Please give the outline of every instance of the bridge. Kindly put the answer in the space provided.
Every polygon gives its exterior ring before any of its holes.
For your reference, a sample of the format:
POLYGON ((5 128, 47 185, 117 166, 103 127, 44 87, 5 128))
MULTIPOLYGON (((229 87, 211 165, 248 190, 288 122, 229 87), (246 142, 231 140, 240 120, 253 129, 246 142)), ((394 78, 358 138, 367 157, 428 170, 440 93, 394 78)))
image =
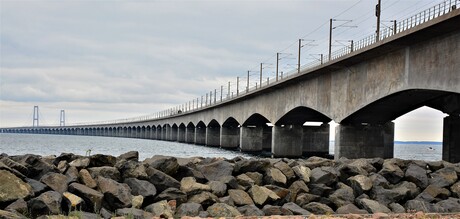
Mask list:
POLYGON ((216 91, 207 94, 205 99, 196 99, 182 105, 150 115, 136 118, 61 127, 55 126, 1 128, 0 133, 27 133, 106 136, 174 141, 253 152, 268 150, 276 157, 296 157, 306 154, 327 154, 329 150, 329 122, 333 120, 339 124, 335 130, 335 158, 393 157, 394 141, 394 119, 422 106, 427 106, 449 114, 443 120, 443 160, 460 163, 460 17, 460 0, 449 0, 399 22, 392 27, 354 43, 351 47, 347 47, 325 56, 325 61, 310 63, 301 67, 297 70, 276 78, 261 81, 254 87, 236 88, 236 92, 230 92, 230 86, 225 96, 221 86, 220 97, 216 91), (319 126, 306 125, 306 122, 320 122, 319 126))

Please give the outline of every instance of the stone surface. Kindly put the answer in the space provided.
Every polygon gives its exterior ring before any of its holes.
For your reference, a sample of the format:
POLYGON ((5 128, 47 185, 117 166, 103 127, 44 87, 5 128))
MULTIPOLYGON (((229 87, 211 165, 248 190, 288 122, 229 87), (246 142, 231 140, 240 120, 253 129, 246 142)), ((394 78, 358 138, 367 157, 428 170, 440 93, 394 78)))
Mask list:
POLYGON ((301 207, 303 208, 310 212, 314 214, 321 215, 326 215, 333 214, 334 212, 334 210, 328 206, 324 204, 317 202, 311 202, 301 207))
POLYGON ((255 181, 251 178, 245 174, 241 174, 237 176, 236 179, 239 185, 246 190, 252 186, 253 185, 255 185, 255 181))
POLYGON ((286 209, 293 213, 295 215, 310 215, 311 213, 311 212, 303 208, 292 202, 287 202, 289 203, 285 203, 282 207, 284 209, 286 209))
POLYGON ((142 208, 142 206, 144 202, 144 197, 142 195, 138 195, 136 196, 132 196, 132 202, 131 200, 132 206, 132 208, 136 208, 138 209, 142 208))
POLYGON ((125 216, 122 218, 126 218, 145 219, 152 218, 156 215, 153 215, 152 213, 144 211, 140 209, 130 208, 122 208, 116 210, 116 215, 119 216, 125 216))
POLYGON ((63 195, 63 200, 67 202, 68 204, 68 209, 74 210, 81 209, 82 209, 82 205, 84 205, 84 200, 76 195, 68 192, 65 192, 61 195, 63 195))
POLYGON ((336 211, 337 214, 368 214, 367 210, 359 209, 358 207, 351 203, 344 205, 338 208, 336 211))
POLYGON ((197 203, 182 203, 177 209, 175 213, 175 216, 176 218, 185 216, 189 216, 194 217, 198 216, 201 211, 203 211, 202 205, 197 203))
POLYGON ((285 176, 288 180, 294 179, 296 175, 295 174, 292 168, 284 162, 282 161, 276 162, 273 166, 281 171, 285 176))
POLYGON ((331 167, 318 167, 311 170, 310 183, 315 184, 323 184, 330 185, 336 182, 337 182, 338 178, 336 171, 331 167))
POLYGON ((425 189, 428 185, 428 181, 427 170, 423 168, 418 165, 414 164, 410 164, 408 168, 406 169, 405 174, 405 178, 407 181, 415 183, 417 186, 423 188, 421 189, 425 189))
POLYGON ((50 191, 43 193, 39 196, 30 200, 28 204, 32 216, 36 217, 40 215, 58 214, 61 213, 61 208, 62 196, 59 192, 53 191, 50 191))
POLYGON ((145 159, 144 162, 149 164, 149 166, 161 171, 168 175, 172 176, 173 175, 178 171, 179 167, 178 160, 174 157, 164 156, 160 156, 156 155, 151 158, 145 159))
POLYGON ((172 218, 174 215, 174 213, 170 206, 166 200, 162 200, 162 201, 157 202, 145 207, 145 210, 152 213, 153 215, 153 216, 165 218, 172 218))
POLYGON ((356 175, 349 178, 348 177, 348 181, 350 185, 353 189, 356 195, 358 196, 362 194, 363 193, 367 192, 371 189, 373 185, 371 179, 368 177, 364 175, 356 175))
POLYGON ((67 182, 68 178, 64 175, 59 173, 49 173, 42 176, 43 177, 39 180, 43 183, 55 191, 56 191, 62 194, 63 192, 67 191, 67 182))
POLYGON ((90 157, 90 166, 93 167, 99 167, 106 166, 113 167, 116 163, 116 157, 109 155, 100 154, 96 154, 91 156, 90 157))
POLYGON ((457 173, 453 167, 447 167, 440 169, 435 172, 430 174, 431 178, 429 180, 429 184, 437 186, 441 188, 450 186, 454 184, 458 179, 457 173))
POLYGON ((127 184, 122 184, 110 179, 102 177, 97 177, 96 182, 97 180, 99 190, 104 194, 103 204, 107 209, 114 210, 121 208, 126 208, 131 207, 131 201, 132 199, 131 190, 127 184))
POLYGON ((243 173, 250 172, 254 172, 265 173, 266 169, 270 167, 270 163, 268 160, 251 158, 252 159, 244 159, 239 161, 235 163, 234 170, 234 174, 237 175, 243 173))
POLYGON ((268 184, 278 185, 282 186, 286 185, 287 181, 287 179, 286 177, 279 169, 275 168, 267 168, 264 178, 265 183, 268 184))
POLYGON ((137 161, 131 160, 127 161, 123 160, 116 165, 121 174, 121 178, 135 178, 144 180, 148 179, 148 176, 146 172, 145 166, 141 163, 135 162, 137 161))
POLYGON ((224 203, 216 203, 208 207, 206 211, 209 213, 209 216, 214 217, 236 217, 241 215, 241 213, 235 208, 231 206, 224 203))
POLYGON ((69 163, 69 165, 78 168, 76 169, 80 169, 88 167, 90 164, 90 159, 88 158, 78 158, 74 160, 69 163))
POLYGON ((246 172, 245 174, 250 178, 253 180, 255 185, 262 185, 263 183, 263 174, 256 172, 246 172))
POLYGON ((4 170, 0 170, 0 203, 14 201, 18 199, 22 199, 27 198, 33 195, 33 191, 32 187, 13 174, 8 171, 4 170))
POLYGON ((82 198, 85 202, 87 207, 93 210, 94 211, 99 211, 102 205, 102 201, 104 196, 101 192, 97 191, 86 186, 78 183, 73 183, 68 186, 69 192, 70 192, 82 198))
POLYGON ((187 201, 187 194, 184 192, 176 188, 169 188, 167 189, 166 189, 156 196, 154 200, 156 201, 167 200, 167 201, 172 200, 176 200, 178 205, 179 205, 187 201))
POLYGON ((369 199, 364 198, 362 199, 358 199, 357 202, 362 208, 366 210, 370 213, 378 213, 380 212, 385 213, 389 213, 391 212, 389 208, 388 208, 384 205, 379 203, 379 202, 369 199))
POLYGON ((205 208, 219 201, 219 198, 213 194, 205 191, 195 195, 189 197, 188 202, 196 203, 200 204, 205 208))
POLYGON ((91 175, 93 179, 95 179, 100 176, 101 177, 108 178, 116 181, 120 181, 121 177, 121 175, 118 169, 114 167, 106 166, 103 166, 99 167, 92 167, 87 169, 91 175))
POLYGON ((227 191, 231 199, 234 201, 235 205, 239 206, 246 205, 253 205, 254 203, 249 194, 242 190, 235 189, 231 189, 227 191))
POLYGON ((151 183, 145 180, 141 180, 134 178, 127 178, 123 181, 131 188, 131 194, 137 196, 137 195, 141 195, 144 197, 144 201, 147 205, 153 203, 154 198, 157 193, 156 187, 151 183))
POLYGON ((354 203, 355 197, 354 192, 352 188, 344 184, 342 184, 341 188, 338 189, 332 193, 329 197, 330 200, 337 208, 354 203))
POLYGON ((452 191, 453 196, 457 198, 460 198, 460 182, 458 182, 454 184, 450 187, 450 191, 452 191))
POLYGON ((393 213, 406 213, 406 212, 405 208, 401 205, 397 203, 390 203, 388 206, 393 213))
POLYGON ((138 161, 139 159, 139 152, 137 151, 131 151, 124 153, 118 156, 118 159, 123 159, 127 160, 138 161))
POLYGON ((202 165, 198 165, 197 168, 205 177, 207 180, 212 181, 220 181, 221 178, 227 176, 231 176, 233 171, 233 167, 229 162, 220 160, 209 164, 202 165))
MULTIPOLYGON (((17 212, 24 215, 24 214, 28 214, 28 207, 27 202, 23 199, 19 199, 14 202, 10 204, 6 207, 5 206, 5 210, 13 212, 17 212)), ((1 219, 1 215, 0 217, 1 219)))
POLYGON ((201 184, 202 183, 197 183, 195 178, 191 177, 186 177, 182 179, 180 183, 181 184, 180 189, 182 191, 188 194, 188 195, 192 195, 197 194, 203 191, 211 191, 211 189, 209 185, 201 184))
POLYGON ((236 209, 243 215, 246 216, 253 216, 251 217, 258 216, 263 216, 265 215, 263 211, 258 208, 257 206, 253 205, 244 205, 246 206, 241 206, 236 209))
POLYGON ((404 176, 404 172, 402 170, 394 161, 395 160, 389 159, 391 160, 385 160, 385 161, 382 168, 379 172, 379 174, 386 178, 390 183, 395 184, 399 182, 404 176))
POLYGON ((146 168, 146 170, 148 177, 148 181, 155 185, 156 188, 160 191, 173 187, 174 188, 180 188, 180 184, 177 180, 170 176, 154 168, 150 167, 146 168))
POLYGON ((265 187, 255 185, 251 187, 248 192, 256 205, 263 205, 269 201, 275 201, 280 199, 280 198, 276 193, 265 187))
POLYGON ((304 166, 298 165, 296 167, 295 165, 292 169, 297 177, 304 181, 306 183, 310 182, 311 171, 310 168, 304 166))
POLYGON ((219 197, 222 197, 226 195, 227 191, 227 185, 225 183, 218 181, 209 181, 208 184, 213 194, 214 194, 219 197))
POLYGON ((0 211, 0 218, 11 219, 24 219, 25 217, 12 212, 1 210, 0 211))

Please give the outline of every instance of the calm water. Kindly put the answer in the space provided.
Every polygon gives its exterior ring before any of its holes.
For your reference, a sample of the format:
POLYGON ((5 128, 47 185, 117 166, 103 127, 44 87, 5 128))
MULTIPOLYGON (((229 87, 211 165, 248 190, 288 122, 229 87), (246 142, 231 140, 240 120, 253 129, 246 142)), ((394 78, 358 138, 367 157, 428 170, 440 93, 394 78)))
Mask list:
MULTIPOLYGON (((32 154, 47 155, 58 155, 62 153, 72 153, 81 155, 85 155, 86 151, 90 149, 92 150, 91 154, 101 153, 117 156, 123 153, 134 150, 139 151, 139 155, 141 160, 157 155, 163 155, 181 157, 192 157, 196 156, 207 157, 218 157, 233 158, 237 156, 249 157, 253 156, 244 153, 216 148, 174 142, 124 138, 99 137, 89 136, 51 135, 15 134, 10 134, 2 133, 0 136, 0 153, 5 153, 9 155, 19 155, 28 153, 32 154)), ((394 147, 395 157, 406 159, 433 160, 441 160, 442 156, 442 145, 438 144, 398 144, 394 147)), ((334 151, 332 146, 330 152, 334 151)))

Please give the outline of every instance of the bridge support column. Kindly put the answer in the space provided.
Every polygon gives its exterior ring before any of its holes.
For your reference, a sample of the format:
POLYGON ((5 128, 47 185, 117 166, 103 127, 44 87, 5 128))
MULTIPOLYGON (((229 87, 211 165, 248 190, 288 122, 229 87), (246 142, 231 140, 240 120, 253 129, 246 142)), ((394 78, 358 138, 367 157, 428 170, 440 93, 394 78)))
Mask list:
POLYGON ((324 123, 320 126, 303 126, 302 142, 303 148, 303 154, 310 156, 323 156, 329 154, 329 135, 330 127, 328 123, 324 123))
POLYGON ((205 145, 206 143, 206 128, 204 127, 196 127, 195 130, 195 144, 200 145, 205 145))
POLYGON ((219 147, 220 145, 220 127, 209 127, 209 125, 206 129, 206 145, 208 146, 219 147))
POLYGON ((241 126, 240 131, 240 145, 241 151, 250 152, 261 151, 263 148, 263 126, 251 127, 252 126, 249 127, 241 126))
POLYGON ((442 159, 449 162, 456 163, 460 162, 460 115, 450 115, 445 117, 443 123, 443 150, 442 159))
POLYGON ((180 127, 182 126, 179 126, 178 131, 178 142, 186 142, 186 127, 184 126, 180 127))
POLYGON ((263 126, 263 137, 262 146, 263 150, 271 151, 272 145, 272 127, 270 126, 263 126))
POLYGON ((171 141, 171 126, 167 125, 166 125, 163 131, 163 140, 170 141, 171 141))
POLYGON ((335 151, 334 158, 337 159, 344 157, 352 159, 359 158, 371 158, 375 157, 386 158, 392 158, 394 153, 394 122, 389 122, 383 125, 373 125, 369 124, 363 125, 339 125, 336 127, 335 146, 335 151))
POLYGON ((302 154, 302 135, 303 129, 302 125, 290 125, 278 126, 273 126, 272 139, 272 155, 275 157, 300 157, 302 154))
POLYGON ((173 126, 175 127, 171 127, 171 130, 170 141, 177 141, 178 139, 178 130, 177 126, 173 126))
POLYGON ((157 139, 156 128, 152 127, 154 128, 151 128, 150 133, 150 139, 157 139))
POLYGON ((220 146, 223 148, 230 148, 228 149, 236 148, 239 146, 240 140, 240 128, 236 127, 228 127, 222 126, 220 132, 220 146))
POLYGON ((165 140, 163 139, 163 135, 164 129, 163 128, 157 128, 156 133, 156 139, 159 140, 165 140))
POLYGON ((185 142, 188 143, 194 144, 195 142, 195 127, 187 127, 185 133, 185 142))

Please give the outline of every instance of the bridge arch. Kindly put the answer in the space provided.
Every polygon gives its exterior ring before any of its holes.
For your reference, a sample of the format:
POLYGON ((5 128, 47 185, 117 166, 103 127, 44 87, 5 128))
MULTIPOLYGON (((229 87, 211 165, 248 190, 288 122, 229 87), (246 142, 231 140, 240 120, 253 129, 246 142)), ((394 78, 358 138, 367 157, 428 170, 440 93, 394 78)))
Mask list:
POLYGON ((208 124, 206 130, 206 145, 208 146, 219 147, 220 145, 220 135, 221 127, 219 123, 216 119, 212 119, 208 124))
POLYGON ((272 127, 267 124, 272 124, 267 118, 262 115, 258 113, 254 113, 245 120, 241 126, 240 131, 240 147, 242 151, 251 152, 261 151, 265 149, 271 149, 271 145, 272 127))
POLYGON ((205 145, 206 143, 206 126, 204 122, 203 121, 199 121, 196 126, 195 129, 195 144, 201 145, 205 145))
POLYGON ((223 123, 221 129, 221 138, 220 145, 222 148, 235 149, 239 147, 240 139, 240 123, 233 117, 228 117, 223 123))

